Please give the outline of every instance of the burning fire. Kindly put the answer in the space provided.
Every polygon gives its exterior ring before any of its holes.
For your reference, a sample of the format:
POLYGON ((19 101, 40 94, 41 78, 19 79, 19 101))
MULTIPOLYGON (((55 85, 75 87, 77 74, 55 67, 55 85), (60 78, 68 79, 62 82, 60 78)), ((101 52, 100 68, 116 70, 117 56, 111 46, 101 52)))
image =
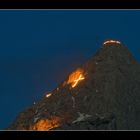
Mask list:
POLYGON ((79 77, 79 78, 75 80, 74 81, 74 82, 72 86, 74 88, 78 83, 80 81, 85 79, 82 75, 81 73, 79 77))
POLYGON ((71 84, 72 88, 76 87, 80 81, 85 79, 85 77, 83 75, 83 71, 80 69, 77 70, 70 75, 68 80, 67 83, 67 84, 71 84))
POLYGON ((50 120, 48 119, 44 120, 40 120, 35 124, 33 125, 31 129, 34 130, 51 130, 52 129, 60 126, 61 122, 59 117, 54 117, 50 120))
POLYGON ((53 93, 50 93, 46 94, 46 97, 49 98, 52 94, 53 93))

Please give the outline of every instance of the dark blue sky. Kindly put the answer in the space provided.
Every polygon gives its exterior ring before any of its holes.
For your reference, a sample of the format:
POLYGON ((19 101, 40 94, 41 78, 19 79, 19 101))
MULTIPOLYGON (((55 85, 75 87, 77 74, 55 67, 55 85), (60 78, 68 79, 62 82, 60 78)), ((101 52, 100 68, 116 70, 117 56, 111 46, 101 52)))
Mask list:
POLYGON ((104 40, 110 38, 116 39, 124 43, 132 52, 137 60, 140 61, 140 11, 132 10, 134 11, 124 10, 117 11, 109 10, 47 10, 17 10, 13 11, 9 10, 1 10, 0 13, 0 119, 1 117, 0 129, 7 127, 15 118, 18 112, 22 111, 44 95, 44 93, 53 89, 66 77, 68 73, 91 57, 101 45, 104 40))

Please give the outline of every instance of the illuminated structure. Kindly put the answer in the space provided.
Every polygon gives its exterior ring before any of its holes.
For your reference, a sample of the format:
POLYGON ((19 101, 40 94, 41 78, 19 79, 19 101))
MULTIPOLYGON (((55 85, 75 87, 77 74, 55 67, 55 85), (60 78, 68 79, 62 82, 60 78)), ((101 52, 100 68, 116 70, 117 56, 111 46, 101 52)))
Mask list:
POLYGON ((103 45, 104 46, 115 46, 113 45, 117 46, 121 45, 121 42, 114 40, 108 40, 104 42, 103 45))

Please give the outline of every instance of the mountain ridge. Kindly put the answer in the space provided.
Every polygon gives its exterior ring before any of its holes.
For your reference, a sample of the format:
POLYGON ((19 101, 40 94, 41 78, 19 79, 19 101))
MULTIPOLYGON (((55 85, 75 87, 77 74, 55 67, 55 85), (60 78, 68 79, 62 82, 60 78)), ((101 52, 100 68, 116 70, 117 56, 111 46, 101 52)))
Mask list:
POLYGON ((15 120, 8 129, 13 130, 82 130, 99 130, 134 129, 140 129, 140 102, 139 104, 140 96, 140 64, 136 62, 134 58, 130 52, 127 47, 126 47, 118 41, 112 40, 106 40, 102 46, 96 54, 84 64, 80 66, 76 69, 61 83, 52 91, 48 93, 38 102, 34 104, 23 112, 20 113, 15 120))

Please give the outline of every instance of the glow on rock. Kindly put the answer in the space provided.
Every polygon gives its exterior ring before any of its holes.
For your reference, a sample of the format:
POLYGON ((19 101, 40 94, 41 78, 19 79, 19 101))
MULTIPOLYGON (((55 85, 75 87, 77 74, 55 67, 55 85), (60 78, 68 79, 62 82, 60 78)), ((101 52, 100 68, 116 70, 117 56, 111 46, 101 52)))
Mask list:
POLYGON ((46 97, 49 98, 52 94, 53 93, 50 93, 46 94, 46 97))
POLYGON ((83 71, 80 69, 77 70, 70 75, 69 78, 67 82, 67 84, 71 84, 72 89, 73 88, 77 86, 79 82, 85 79, 84 74, 83 76, 83 71))

